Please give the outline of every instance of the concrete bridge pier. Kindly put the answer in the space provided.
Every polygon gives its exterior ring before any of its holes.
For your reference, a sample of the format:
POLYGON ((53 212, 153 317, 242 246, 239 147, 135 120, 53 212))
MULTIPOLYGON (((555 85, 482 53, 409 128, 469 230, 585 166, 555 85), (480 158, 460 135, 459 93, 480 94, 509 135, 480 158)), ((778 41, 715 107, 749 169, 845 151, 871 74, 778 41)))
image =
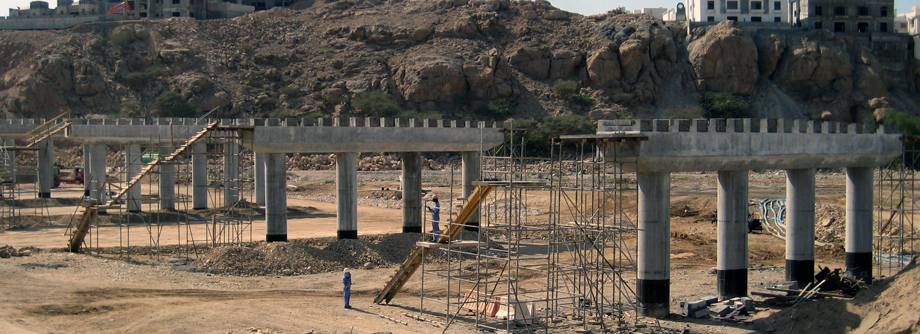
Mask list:
POLYGON ((803 288, 814 280, 814 269, 815 211, 815 169, 793 169, 787 170, 786 223, 786 255, 785 268, 787 281, 794 281, 798 283, 799 288, 803 288))
POLYGON ((234 206, 239 200, 239 148, 237 142, 229 141, 225 143, 224 150, 225 150, 224 161, 224 206, 234 206))
POLYGON ((104 196, 106 175, 106 145, 96 144, 91 145, 84 145, 85 157, 86 161, 85 165, 84 176, 85 189, 89 189, 89 195, 91 199, 95 199, 101 202, 104 200, 104 196))
MULTIPOLYGON (((476 186, 472 185, 472 182, 481 180, 481 151, 465 151, 461 153, 462 161, 462 177, 463 199, 467 199, 475 190, 476 186)), ((472 215, 464 228, 470 231, 478 231, 478 227, 480 226, 480 211, 479 209, 472 215)))
MULTIPOLYGON (((141 149, 139 145, 128 145, 126 151, 125 157, 126 163, 125 183, 129 182, 140 173, 142 164, 141 157, 141 149)), ((141 184, 135 184, 126 192, 125 197, 126 206, 128 212, 142 212, 141 201, 141 184)))
POLYGON ((266 220, 266 241, 270 242, 287 241, 287 225, 286 178, 286 155, 282 153, 268 153, 264 155, 264 169, 265 173, 264 182, 265 206, 266 220))
MULTIPOLYGON (((15 173, 16 159, 17 161, 16 151, 12 150, 6 150, 3 157, 6 170, 9 179, 15 182, 16 177, 15 173)), ((14 147, 16 144, 14 139, 4 139, 4 146, 9 147, 14 147)))
POLYGON ((191 150, 192 156, 191 161, 192 167, 192 209, 197 210, 208 209, 208 196, 207 187, 208 183, 207 168, 207 149, 206 144, 202 143, 192 145, 191 150))
POLYGON ((637 277, 636 290, 638 305, 638 313, 643 316, 662 318, 669 314, 670 262, 670 199, 669 195, 670 181, 670 173, 638 173, 637 178, 639 191, 638 202, 638 228, 637 277))
MULTIPOLYGON (((168 163, 158 165, 159 171, 159 191, 158 195, 159 201, 159 206, 160 210, 175 210, 175 165, 168 163)), ((164 158, 172 154, 175 148, 171 146, 161 146, 159 149, 159 157, 164 158)))
POLYGON ((420 152, 404 152, 402 155, 402 182, 401 186, 402 194, 403 220, 403 233, 420 233, 423 231, 422 220, 422 197, 421 192, 422 188, 421 175, 421 170, 422 158, 420 152))
POLYGON ((263 153, 254 153, 254 198, 255 204, 264 206, 266 201, 265 196, 265 190, 266 192, 265 183, 265 158, 263 153))
POLYGON ((38 155, 38 167, 39 187, 38 198, 51 198, 51 189, 54 183, 54 146, 53 142, 50 138, 38 144, 39 148, 38 155))
POLYGON ((357 239, 357 180, 356 176, 357 154, 352 152, 345 153, 336 153, 336 173, 337 197, 336 201, 337 207, 337 223, 338 228, 337 233, 338 239, 357 239))
POLYGON ((872 269, 873 217, 873 168, 863 167, 849 167, 847 171, 846 196, 846 216, 845 263, 848 274, 867 283, 872 283, 872 269))
POLYGON ((720 299, 727 299, 738 297, 747 296, 748 280, 747 268, 748 264, 748 228, 747 224, 748 216, 748 171, 719 171, 718 176, 718 207, 717 211, 718 219, 717 278, 717 288, 720 299))

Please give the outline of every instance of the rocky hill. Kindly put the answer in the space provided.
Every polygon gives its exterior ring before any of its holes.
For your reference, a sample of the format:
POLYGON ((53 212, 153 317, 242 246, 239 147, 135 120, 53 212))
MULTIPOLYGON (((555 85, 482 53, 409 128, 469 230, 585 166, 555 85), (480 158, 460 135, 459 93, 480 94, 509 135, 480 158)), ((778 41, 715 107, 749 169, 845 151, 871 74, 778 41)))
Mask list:
MULTIPOLYGON (((367 105, 392 100, 398 108, 381 109, 387 115, 441 116, 445 118, 540 118, 547 115, 580 114, 594 118, 698 116, 700 92, 729 92, 747 99, 757 117, 787 117, 848 121, 872 121, 895 107, 912 113, 917 109, 916 84, 895 85, 869 50, 826 31, 760 31, 751 36, 732 22, 692 30, 646 16, 624 15, 581 16, 556 9, 545 1, 473 0, 302 0, 290 9, 277 8, 232 19, 202 21, 180 18, 87 24, 63 31, 0 31, 0 109, 10 117, 50 117, 67 106, 80 115, 161 116, 155 101, 170 92, 198 108, 198 114, 214 109, 222 117, 306 117, 381 114, 367 105)), ((908 82, 920 77, 912 71, 908 82)))

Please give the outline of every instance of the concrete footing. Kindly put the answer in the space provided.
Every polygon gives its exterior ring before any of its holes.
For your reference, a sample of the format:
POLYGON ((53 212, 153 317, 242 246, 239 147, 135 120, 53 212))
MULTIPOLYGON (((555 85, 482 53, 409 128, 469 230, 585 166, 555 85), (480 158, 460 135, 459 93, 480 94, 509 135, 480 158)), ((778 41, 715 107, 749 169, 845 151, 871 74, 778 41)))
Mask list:
POLYGON ((747 268, 748 264, 748 228, 747 224, 748 216, 748 173, 744 171, 723 171, 718 173, 718 204, 717 208, 718 222, 717 269, 717 288, 720 299, 726 299, 747 296, 748 280, 747 268))
POLYGON ((264 154, 265 185, 264 183, 265 202, 266 224, 266 242, 288 241, 287 235, 286 170, 286 158, 285 154, 275 153, 264 154))
POLYGON ((208 184, 207 165, 207 157, 206 153, 207 149, 206 144, 202 143, 195 144, 190 148, 192 153, 192 209, 197 210, 208 209, 208 192, 207 188, 208 184))
MULTIPOLYGON (((141 148, 137 145, 130 145, 126 147, 125 156, 126 163, 125 183, 129 182, 140 173, 142 163, 141 158, 141 148)), ((138 212, 142 211, 141 200, 141 184, 135 184, 125 193, 126 210, 129 212, 138 212)))
POLYGON ((336 153, 336 175, 337 197, 336 201, 337 207, 337 233, 338 239, 357 239, 357 180, 356 176, 357 158, 357 153, 336 153))
MULTIPOLYGON (((481 151, 466 151, 461 153, 462 159, 462 176, 463 198, 465 200, 473 193, 476 187, 472 185, 472 182, 481 180, 481 151)), ((465 227, 466 230, 477 231, 480 224, 480 210, 477 210, 470 218, 465 227)))
MULTIPOLYGON (((159 171, 159 192, 158 196, 159 200, 159 210, 175 210, 175 185, 175 165, 168 163, 158 165, 159 171)), ((159 149, 159 156, 161 159, 170 155, 174 152, 174 148, 171 146, 161 146, 159 149)))
POLYGON ((787 170, 786 223, 786 281, 796 281, 801 289, 814 280, 814 269, 815 211, 815 169, 797 169, 787 170))
POLYGON ((39 149, 38 154, 38 184, 39 182, 38 198, 51 198, 51 192, 54 182, 54 145, 52 139, 47 139, 38 144, 39 149))
POLYGON ((846 199, 846 216, 845 263, 848 274, 867 283, 872 283, 873 203, 873 168, 859 167, 861 168, 847 168, 846 199))
POLYGON ((402 182, 401 186, 402 196, 403 218, 403 233, 420 233, 423 231, 422 222, 422 197, 421 192, 422 188, 421 175, 421 164, 422 158, 420 152, 404 152, 402 155, 402 182))
POLYGON ((636 292, 638 305, 638 313, 643 316, 661 318, 669 315, 670 261, 670 198, 669 194, 670 182, 670 173, 639 173, 637 177, 639 192, 638 235, 637 272, 636 292))

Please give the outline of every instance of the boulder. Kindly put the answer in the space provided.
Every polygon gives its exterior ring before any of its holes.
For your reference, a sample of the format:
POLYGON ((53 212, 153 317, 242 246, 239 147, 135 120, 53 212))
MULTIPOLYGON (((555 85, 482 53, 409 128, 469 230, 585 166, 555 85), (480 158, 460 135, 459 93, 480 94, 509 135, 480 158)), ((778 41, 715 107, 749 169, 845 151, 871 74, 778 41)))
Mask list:
POLYGON ((522 48, 513 52, 508 60, 514 69, 532 77, 538 80, 543 80, 548 79, 551 62, 549 54, 546 50, 531 48, 522 48))
POLYGON ((464 67, 458 60, 442 56, 423 56, 410 57, 406 62, 404 66, 396 71, 396 83, 397 89, 405 100, 411 102, 424 102, 431 101, 441 103, 450 103, 455 102, 456 98, 466 94, 469 88, 464 73, 464 67))
POLYGON ((549 20, 565 20, 569 18, 569 13, 561 10, 552 9, 554 10, 549 10, 544 12, 543 14, 543 18, 549 20))
POLYGON ((584 56, 579 52, 568 50, 560 50, 552 53, 551 65, 549 75, 549 79, 555 79, 571 77, 575 72, 576 68, 583 63, 584 56))
POLYGON ((784 37, 774 33, 759 35, 757 39, 758 59, 758 66, 760 70, 760 74, 765 77, 770 77, 776 68, 777 64, 781 58, 787 47, 787 44, 784 37))
POLYGON ((587 70, 589 79, 592 86, 603 88, 613 87, 617 85, 622 77, 620 65, 617 54, 612 44, 593 52, 588 58, 587 63, 587 70))
POLYGON ((649 57, 646 51, 647 43, 639 39, 630 39, 622 43, 619 48, 620 62, 622 68, 623 78, 628 84, 636 84, 639 80, 639 75, 645 65, 650 63, 649 57))
POLYGON ((697 90, 704 91, 727 92, 742 95, 749 95, 753 93, 755 85, 759 76, 757 48, 753 40, 733 21, 723 21, 709 30, 703 37, 692 42, 688 45, 689 53, 689 59, 696 77, 697 90))

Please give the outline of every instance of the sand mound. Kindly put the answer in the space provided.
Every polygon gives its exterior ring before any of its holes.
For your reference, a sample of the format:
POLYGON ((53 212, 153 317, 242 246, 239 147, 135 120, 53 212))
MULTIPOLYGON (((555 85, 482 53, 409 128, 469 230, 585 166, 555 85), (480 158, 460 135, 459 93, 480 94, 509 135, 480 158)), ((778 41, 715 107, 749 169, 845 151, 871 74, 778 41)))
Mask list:
POLYGON ((414 247, 416 242, 421 238, 420 234, 412 233, 399 233, 389 235, 378 242, 377 247, 381 253, 389 262, 398 264, 403 262, 409 255, 414 247))
POLYGON ((216 248, 205 254, 198 262, 198 266, 210 269, 215 269, 226 274, 242 276, 287 275, 310 274, 341 270, 344 263, 352 263, 341 254, 309 246, 290 243, 261 243, 249 246, 225 246, 216 248))
POLYGON ((793 308, 788 308, 770 316, 769 320, 773 321, 773 325, 780 332, 805 333, 863 333, 867 334, 898 333, 920 333, 920 301, 917 297, 917 288, 920 284, 920 271, 917 267, 916 263, 912 263, 899 274, 876 282, 873 286, 860 292, 854 300, 829 299, 803 303, 793 308))
POLYGON ((841 243, 845 242, 845 234, 846 222, 844 209, 836 205, 817 205, 815 209, 815 237, 818 241, 830 243, 841 243))
POLYGON ((352 267, 358 267, 369 263, 374 266, 384 266, 388 265, 393 261, 389 261, 382 256, 375 246, 364 241, 351 239, 345 239, 334 242, 324 250, 339 254, 347 260, 346 264, 352 267))

